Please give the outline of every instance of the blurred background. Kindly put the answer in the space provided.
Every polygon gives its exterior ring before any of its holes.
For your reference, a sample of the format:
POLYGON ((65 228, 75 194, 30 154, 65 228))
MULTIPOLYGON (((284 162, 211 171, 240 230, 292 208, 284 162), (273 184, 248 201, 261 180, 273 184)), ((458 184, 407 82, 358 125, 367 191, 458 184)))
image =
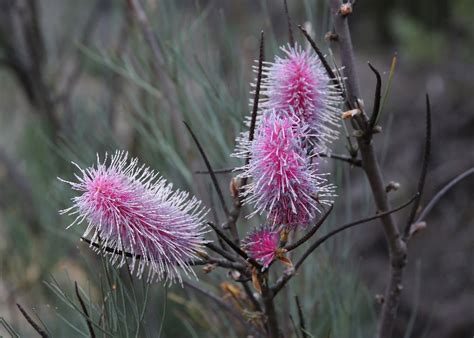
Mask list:
MULTIPOLYGON (((250 85, 254 77, 251 67, 258 56, 259 31, 266 31, 266 60, 270 62, 288 40, 287 25, 281 0, 203 1, 139 0, 143 13, 132 10, 132 0, 0 0, 0 335, 8 336, 12 330, 23 336, 35 335, 16 307, 18 302, 55 337, 77 337, 88 336, 73 282, 105 336, 202 337, 243 336, 242 327, 194 290, 153 284, 149 286, 119 269, 114 269, 80 242, 81 226, 65 229, 72 220, 57 213, 69 205, 72 192, 56 178, 73 179, 71 160, 83 166, 93 165, 96 155, 124 148, 180 187, 194 193, 213 209, 215 197, 208 177, 193 172, 205 168, 181 121, 189 121, 216 168, 229 168, 240 164, 230 156, 236 135, 243 129, 243 119, 249 113, 250 85)), ((413 196, 419 172, 424 132, 424 94, 430 93, 433 115, 432 161, 422 203, 427 203, 434 194, 459 173, 474 166, 474 108, 472 75, 474 71, 474 2, 469 0, 400 0, 394 1, 357 0, 350 22, 365 106, 371 109, 375 80, 367 65, 368 60, 382 73, 385 91, 388 87, 376 148, 387 180, 399 182, 402 187, 390 195, 394 206, 413 196), (394 54, 397 61, 391 83, 388 76, 394 54)), ((409 257, 395 337, 471 337, 474 333, 474 211, 472 207, 474 177, 469 177, 452 189, 426 218, 427 228, 410 242, 409 257)), ((379 308, 375 296, 383 293, 387 272, 387 251, 380 223, 373 222, 344 233, 319 250, 278 300, 281 322, 287 336, 292 331, 290 318, 297 318, 293 296, 300 296, 310 331, 316 337, 371 337, 379 308)), ((323 231, 349 220, 375 213, 367 182, 360 169, 329 160, 322 164, 339 188, 335 211, 323 231)), ((287 0, 294 25, 304 24, 324 51, 337 62, 337 48, 323 38, 331 28, 327 0, 287 0)), ((206 275, 200 272, 200 283, 235 307, 225 283, 230 281, 224 272, 216 270, 206 275)), ((345 137, 335 144, 335 152, 345 153, 345 137)), ((220 175, 222 187, 227 187, 232 174, 220 175)), ((222 213, 217 209, 210 217, 222 222, 222 213)), ((303 36, 293 26, 297 40, 305 46, 303 36)), ((251 225, 240 222, 241 234, 251 225)), ((396 215, 403 223, 404 211, 396 215)))

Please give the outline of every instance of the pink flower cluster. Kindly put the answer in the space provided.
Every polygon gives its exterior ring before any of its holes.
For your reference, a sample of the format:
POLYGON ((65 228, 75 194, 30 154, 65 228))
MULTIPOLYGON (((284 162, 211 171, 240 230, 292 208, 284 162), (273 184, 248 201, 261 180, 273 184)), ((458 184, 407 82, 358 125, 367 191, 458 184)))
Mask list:
POLYGON ((78 191, 82 194, 73 198, 73 206, 61 212, 77 216, 72 225, 86 221, 87 225, 84 236, 92 234, 91 242, 100 244, 95 250, 111 257, 111 262, 120 266, 127 264, 140 278, 148 265, 148 281, 164 279, 170 283, 176 280, 181 281, 180 269, 187 274, 194 273, 190 266, 190 261, 194 259, 205 243, 204 237, 205 229, 203 220, 206 213, 196 198, 190 198, 187 192, 173 191, 172 186, 144 165, 138 166, 138 159, 129 159, 127 153, 117 151, 108 162, 107 155, 103 162, 97 161, 97 166, 83 169, 76 165, 81 173, 75 176, 79 182, 63 181, 71 185, 72 189, 78 191), (127 258, 127 253, 133 257, 127 258))
POLYGON ((319 151, 326 151, 328 144, 338 137, 336 128, 339 122, 338 115, 341 103, 341 94, 331 82, 319 58, 312 50, 305 51, 297 44, 295 47, 280 47, 286 57, 276 57, 275 62, 267 64, 264 70, 265 79, 262 93, 266 99, 262 105, 263 110, 272 109, 279 111, 285 111, 299 121, 299 126, 307 129, 313 146, 319 151))
POLYGON ((270 264, 274 261, 277 256, 277 251, 279 246, 280 236, 278 231, 274 228, 267 226, 258 228, 251 233, 247 235, 243 242, 243 248, 247 251, 249 255, 263 265, 264 268, 268 268, 270 264))
POLYGON ((272 224, 285 225, 293 228, 299 225, 305 226, 314 218, 317 207, 316 197, 322 180, 315 174, 314 168, 303 144, 305 135, 302 130, 288 114, 282 111, 278 113, 274 110, 263 113, 259 126, 256 132, 255 139, 250 146, 251 159, 241 176, 251 176, 252 181, 245 190, 245 202, 254 205, 254 214, 268 211, 268 217, 272 224))
POLYGON ((243 133, 237 140, 235 157, 250 158, 249 164, 241 168, 240 178, 249 178, 250 182, 243 190, 244 204, 252 205, 254 210, 248 217, 265 212, 269 223, 247 236, 244 247, 248 254, 266 267, 277 257, 281 229, 288 231, 307 226, 315 218, 320 209, 321 204, 331 204, 330 198, 334 195, 334 186, 327 183, 325 175, 317 173, 317 152, 327 151, 328 144, 336 138, 338 134, 334 127, 337 126, 341 100, 340 94, 332 85, 319 59, 313 52, 303 51, 301 47, 282 48, 285 54, 284 58, 276 57, 275 63, 267 63, 262 93, 263 99, 254 138, 251 142, 247 141, 249 133, 243 133))

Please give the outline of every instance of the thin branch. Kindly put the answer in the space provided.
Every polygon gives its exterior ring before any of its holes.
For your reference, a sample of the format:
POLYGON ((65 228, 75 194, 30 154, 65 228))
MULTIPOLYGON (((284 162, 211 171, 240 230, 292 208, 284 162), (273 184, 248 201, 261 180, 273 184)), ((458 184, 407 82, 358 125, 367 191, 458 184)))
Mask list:
POLYGON ((349 29, 347 17, 342 16, 340 12, 341 0, 331 0, 331 9, 333 16, 335 30, 338 36, 338 43, 344 68, 343 72, 346 78, 346 97, 353 107, 357 99, 361 97, 360 92, 359 82, 356 71, 351 35, 349 29))
POLYGON ((302 25, 298 25, 298 27, 304 35, 306 39, 307 39, 311 46, 318 56, 326 71, 330 79, 338 81, 337 80, 337 78, 328 62, 324 55, 318 47, 315 42, 306 30, 302 25))
POLYGON ((301 238, 296 242, 288 245, 284 248, 288 251, 291 251, 295 249, 304 243, 312 237, 317 231, 325 221, 332 211, 333 209, 333 205, 332 203, 329 209, 316 224, 312 227, 310 231, 309 231, 301 238))
POLYGON ((377 81, 375 90, 373 108, 372 114, 370 118, 369 127, 369 133, 371 133, 372 135, 380 111, 381 93, 382 82, 380 74, 376 68, 372 66, 370 62, 368 62, 368 65, 370 69, 374 72, 377 81))
POLYGON ((229 215, 229 211, 224 198, 223 194, 211 165, 205 152, 201 145, 196 136, 189 125, 184 121, 183 122, 191 135, 203 159, 211 177, 211 179, 218 195, 222 207, 226 215, 229 215))
POLYGON ((33 320, 23 308, 17 303, 16 305, 24 317, 37 333, 43 338, 48 338, 49 336, 37 323, 33 321, 33 320))
POLYGON ((430 201, 417 218, 415 222, 415 223, 424 220, 428 214, 444 195, 459 182, 467 177, 472 174, 474 174, 474 167, 471 167, 471 168, 458 175, 442 188, 430 201))
POLYGON ((289 12, 287 2, 287 0, 283 0, 285 14, 286 16, 288 28, 289 43, 292 48, 295 44, 294 36, 293 34, 291 18, 289 12))
MULTIPOLYGON (((205 259, 187 262, 191 266, 195 266, 209 264, 215 264, 221 267, 233 269, 237 270, 246 274, 246 266, 234 261, 234 259, 230 260, 221 259, 213 257, 206 255, 205 259)), ((142 259, 142 255, 133 255, 132 253, 126 252, 108 247, 103 247, 96 243, 92 242, 84 237, 80 239, 96 248, 100 249, 113 254, 122 255, 129 258, 134 258, 138 260, 142 259)), ((213 250, 217 248, 213 246, 213 250)))
POLYGON ((206 243, 205 246, 211 250, 219 254, 230 261, 235 261, 235 257, 233 257, 230 253, 223 249, 218 247, 211 243, 206 243))
POLYGON ((224 268, 236 270, 243 274, 246 278, 250 278, 251 277, 246 266, 242 264, 235 262, 233 262, 223 259, 212 257, 207 256, 207 257, 201 260, 197 260, 188 262, 189 266, 200 266, 210 264, 214 264, 217 266, 224 268))
POLYGON ((117 255, 124 256, 130 258, 134 258, 139 260, 143 257, 140 255, 135 255, 128 252, 124 252, 120 250, 108 247, 104 247, 98 244, 93 242, 85 237, 81 237, 81 240, 94 247, 106 251, 104 252, 112 253, 117 255))
MULTIPOLYGON (((253 141, 255 132, 258 108, 263 70, 264 50, 264 33, 262 30, 261 35, 259 53, 259 57, 257 79, 254 98, 251 119, 249 130, 249 136, 248 140, 250 144, 253 141)), ((236 223, 239 217, 242 204, 241 198, 243 191, 244 187, 247 183, 247 177, 243 177, 240 183, 240 187, 239 192, 235 197, 233 203, 233 207, 231 212, 228 216, 228 220, 224 226, 224 228, 229 228, 233 235, 234 242, 237 244, 239 243, 239 238, 237 230, 237 225, 236 223)), ((250 161, 250 154, 248 154, 245 164, 248 165, 250 161)))
POLYGON ((350 164, 357 167, 362 167, 362 161, 359 159, 349 156, 345 155, 322 153, 318 153, 317 156, 322 157, 324 157, 338 160, 349 163, 350 164))
POLYGON ((215 231, 218 236, 224 240, 237 254, 250 263, 260 271, 262 267, 259 263, 252 258, 248 256, 245 252, 223 233, 217 226, 210 222, 206 223, 215 231))
POLYGON ((248 282, 242 282, 242 285, 247 296, 250 300, 253 306, 256 311, 262 311, 261 306, 257 299, 255 297, 252 290, 249 285, 248 282))
POLYGON ((424 187, 426 180, 431 151, 431 136, 432 132, 431 117, 431 111, 430 102, 428 94, 426 96, 426 131, 424 148, 422 166, 418 183, 417 187, 417 191, 419 194, 413 206, 405 226, 404 235, 406 241, 410 235, 410 230, 419 208, 424 187))
MULTIPOLYGON (((248 140, 250 144, 253 141, 255 132, 259 101, 260 97, 260 93, 263 70, 264 50, 264 33, 262 30, 261 35, 259 53, 258 69, 256 86, 254 98, 252 111, 251 120, 249 131, 249 136, 248 140)), ((248 164, 250 160, 250 156, 248 156, 246 160, 246 164, 248 164)), ((244 178, 242 182, 246 182, 246 178, 244 178)), ((245 186, 245 183, 241 184, 245 186)))
MULTIPOLYGON (((214 174, 225 174, 234 172, 235 169, 233 168, 225 168, 221 169, 218 169, 214 170, 214 174)), ((211 172, 207 171, 199 170, 201 171, 196 171, 193 173, 198 174, 211 174, 209 173, 211 172)))
POLYGON ((95 332, 93 328, 91 320, 86 306, 80 294, 78 286, 77 281, 75 281, 75 292, 80 304, 81 308, 82 308, 84 317, 85 317, 90 336, 92 338, 96 338, 95 332))
POLYGON ((313 251, 327 240, 340 232, 357 225, 361 224, 377 219, 382 218, 388 215, 398 211, 404 208, 409 205, 417 198, 418 194, 415 194, 410 200, 404 203, 398 207, 388 211, 379 213, 377 215, 361 219, 341 226, 330 232, 324 236, 317 240, 307 249, 294 266, 294 269, 284 273, 275 283, 271 288, 273 292, 274 296, 282 289, 295 273, 305 260, 313 251))
POLYGON ((302 338, 307 338, 309 337, 307 333, 305 323, 304 316, 300 302, 298 296, 295 296, 295 300, 298 312, 300 330, 302 334, 302 338))
POLYGON ((417 192, 410 200, 395 208, 389 211, 380 213, 374 216, 369 217, 356 221, 349 223, 338 228, 330 232, 316 241, 303 255, 300 259, 295 265, 295 268, 299 267, 303 262, 305 258, 311 254, 311 252, 322 244, 327 240, 337 234, 345 230, 355 226, 361 224, 380 218, 398 211, 404 208, 409 205, 418 198, 419 194, 417 192))

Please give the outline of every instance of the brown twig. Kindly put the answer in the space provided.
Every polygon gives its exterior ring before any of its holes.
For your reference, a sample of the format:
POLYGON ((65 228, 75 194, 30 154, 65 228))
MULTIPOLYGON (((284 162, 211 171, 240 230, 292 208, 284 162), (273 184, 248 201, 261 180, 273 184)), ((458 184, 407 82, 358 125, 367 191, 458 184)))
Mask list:
MULTIPOLYGON (((393 326, 396 318, 402 287, 403 270, 406 263, 407 246, 392 215, 388 214, 381 218, 389 250, 389 274, 387 286, 385 292, 385 301, 382 306, 376 337, 381 338, 388 338, 392 337, 393 326)), ((368 179, 377 208, 382 211, 390 209, 384 182, 378 161, 376 157, 369 128, 369 122, 365 114, 361 114, 355 118, 363 133, 357 139, 362 161, 362 165, 368 179)), ((356 72, 353 47, 347 18, 340 14, 341 0, 331 0, 331 9, 335 30, 338 36, 338 42, 344 73, 347 79, 346 83, 347 97, 350 102, 356 103, 360 97, 359 81, 356 72)))
POLYGON ((417 190, 419 195, 414 204, 411 211, 406 223, 405 227, 404 236, 406 242, 409 239, 410 235, 410 229, 416 216, 420 204, 423 191, 426 180, 431 151, 431 109, 430 104, 429 97, 430 96, 426 95, 426 131, 424 148, 423 155, 422 166, 418 183, 417 190))
POLYGON ((288 7, 287 0, 283 0, 284 9, 286 18, 287 19, 288 31, 289 44, 293 47, 295 44, 294 36, 293 34, 291 18, 289 12, 288 7))

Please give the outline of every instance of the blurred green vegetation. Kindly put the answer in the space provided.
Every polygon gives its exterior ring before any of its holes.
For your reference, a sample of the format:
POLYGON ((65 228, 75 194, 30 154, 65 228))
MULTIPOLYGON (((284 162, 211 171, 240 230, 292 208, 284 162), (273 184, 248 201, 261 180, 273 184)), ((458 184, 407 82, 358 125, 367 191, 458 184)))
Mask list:
MULTIPOLYGON (((95 2, 74 3, 49 0, 40 5, 49 56, 45 69, 46 82, 54 92, 60 86, 54 79, 65 72, 69 62, 81 62, 80 78, 67 102, 57 104, 55 113, 62 123, 55 127, 46 116, 36 112, 34 105, 23 104, 19 106, 21 126, 12 137, 17 141, 6 152, 14 166, 0 166, 1 209, 0 254, 0 313, 20 334, 29 335, 31 330, 13 305, 18 301, 30 310, 32 306, 54 337, 88 336, 87 329, 74 288, 76 280, 93 320, 105 323, 96 329, 109 336, 142 336, 157 337, 160 331, 164 337, 204 337, 241 336, 238 325, 208 300, 188 289, 177 286, 168 289, 159 284, 147 285, 130 276, 125 269, 117 270, 89 251, 86 245, 79 242, 81 226, 65 230, 71 220, 58 215, 58 210, 68 206, 73 193, 55 177, 72 179, 74 169, 70 160, 86 167, 94 163, 96 156, 119 149, 127 149, 179 187, 192 192, 213 208, 215 197, 207 177, 195 175, 194 171, 204 167, 193 144, 183 128, 182 120, 189 122, 216 168, 233 167, 240 163, 228 156, 233 150, 235 136, 242 130, 244 117, 248 115, 253 60, 257 58, 259 32, 263 29, 266 35, 266 59, 270 61, 287 39, 282 7, 269 1, 223 4, 214 1, 176 2, 171 0, 147 1, 147 14, 161 52, 162 61, 151 51, 138 22, 130 23, 128 8, 119 2, 108 2, 101 13, 103 20, 88 42, 80 41, 75 13, 89 13, 95 2), (60 26, 48 25, 48 10, 56 5, 62 10, 60 26), (22 191, 11 175, 25 185, 22 191)), ((374 301, 360 277, 357 260, 352 255, 352 235, 350 230, 323 247, 308 262, 277 302, 282 326, 288 330, 291 326, 288 315, 298 318, 293 296, 298 295, 303 303, 309 332, 316 337, 369 337, 375 326, 374 301)), ((412 63, 441 62, 452 52, 460 53, 467 59, 472 57, 472 49, 462 43, 474 40, 474 27, 470 15, 474 9, 474 2, 467 0, 436 3, 432 1, 408 2, 359 1, 356 5, 376 11, 375 18, 389 16, 390 20, 375 20, 375 29, 380 32, 379 43, 388 36, 412 63), (420 19, 425 17, 423 10, 441 10, 445 7, 450 10, 434 15, 437 25, 420 19), (451 41, 452 29, 464 37, 459 41, 451 41)), ((324 47, 323 37, 330 27, 326 2, 305 0, 290 6, 296 24, 309 20, 320 44, 324 47)), ((343 164, 330 164, 332 179, 338 186, 340 199, 352 195, 352 171, 343 164)), ((4 84, 0 100, 26 100, 13 74, 6 72, 0 75, 4 84)), ((356 214, 350 201, 337 206, 325 230, 350 219, 356 214)), ((200 274, 200 283, 211 290, 222 293, 217 286, 229 278, 217 269, 209 275, 200 274)), ((2 129, 16 128, 7 117, 2 117, 2 129)), ((362 215, 371 210, 370 198, 365 198, 362 215)), ((227 188, 230 175, 223 175, 220 183, 227 188)), ((223 221, 221 210, 211 216, 223 221)), ((243 234, 250 225, 241 223, 240 230, 243 234)), ((335 146, 343 152, 344 139, 335 146)), ((3 45, 0 56, 8 52, 3 45)))

